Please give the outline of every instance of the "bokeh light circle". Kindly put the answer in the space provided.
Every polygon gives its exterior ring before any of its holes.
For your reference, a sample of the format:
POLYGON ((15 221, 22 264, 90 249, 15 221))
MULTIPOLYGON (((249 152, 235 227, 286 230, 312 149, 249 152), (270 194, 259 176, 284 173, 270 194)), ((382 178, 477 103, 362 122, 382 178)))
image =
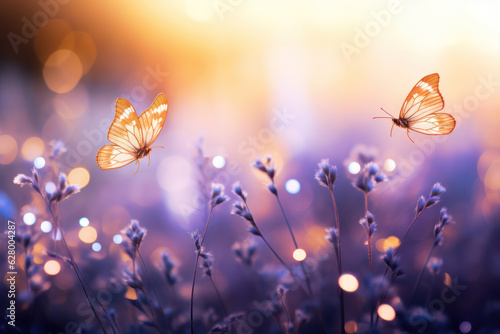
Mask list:
POLYGON ((226 163, 226 159, 222 156, 218 155, 213 158, 212 163, 214 167, 219 169, 224 167, 226 163))
POLYGON ((45 263, 44 268, 45 273, 52 276, 56 275, 60 272, 61 268, 61 267, 58 261, 54 260, 50 260, 45 263))
POLYGON ((44 233, 48 233, 52 230, 52 226, 51 222, 47 221, 43 221, 40 226, 40 228, 44 233))
POLYGON ((471 332, 472 328, 472 326, 469 321, 465 321, 461 323, 460 322, 459 329, 461 333, 467 333, 471 332))
POLYGON ((296 194, 300 191, 301 187, 299 181, 298 181, 295 179, 289 179, 285 184, 285 188, 289 194, 296 194))
POLYGON ((45 82, 49 88, 56 93, 65 93, 71 91, 78 83, 83 73, 82 65, 78 56, 72 50, 60 49, 51 54, 45 63, 43 70, 43 75, 45 82))
POLYGON ((79 222, 80 226, 85 227, 89 225, 89 223, 90 223, 88 218, 84 217, 80 218, 79 222))
POLYGON ((56 186, 53 182, 49 182, 45 184, 45 190, 47 194, 51 194, 55 192, 56 188, 56 186))
POLYGON ((43 154, 45 147, 45 145, 42 139, 37 137, 31 137, 26 140, 23 144, 21 150, 22 155, 24 159, 28 161, 32 161, 43 154))
POLYGON ((294 260, 298 261, 299 262, 304 261, 307 255, 304 249, 298 248, 293 252, 293 256, 294 260))
POLYGON ((16 140, 12 137, 8 135, 1 135, 0 138, 0 164, 4 164, 5 165, 9 164, 14 161, 17 155, 18 148, 16 140))
POLYGON ((360 172, 361 168, 360 164, 356 162, 352 161, 354 162, 349 163, 348 168, 349 173, 354 174, 358 174, 360 172))
POLYGON ((385 171, 390 172, 394 171, 396 168, 396 162, 392 159, 386 159, 384 163, 383 167, 385 171))
POLYGON ((95 252, 99 252, 100 251, 102 247, 100 243, 99 243, 96 242, 92 244, 92 248, 95 252))
POLYGON ((44 167, 46 162, 45 163, 45 159, 42 157, 37 157, 34 161, 34 166, 38 169, 40 169, 44 167))
POLYGON ((386 304, 381 304, 383 305, 380 305, 377 311, 378 314, 380 318, 386 321, 391 321, 395 319, 395 310, 390 305, 386 304))
POLYGON ((82 228, 81 228, 78 234, 79 237, 81 241, 83 241, 85 243, 92 243, 96 241, 97 237, 97 232, 95 228, 91 226, 87 226, 82 228))
POLYGON ((68 175, 68 182, 71 184, 79 185, 83 188, 84 187, 89 183, 90 179, 90 175, 88 171, 84 168, 82 167, 78 167, 71 170, 68 175))
POLYGON ((114 235, 113 238, 113 242, 116 244, 121 244, 123 240, 122 236, 118 234, 116 235, 114 235))
POLYGON ((36 221, 36 217, 34 213, 28 212, 23 217, 23 222, 27 225, 33 225, 36 221))
POLYGON ((350 274, 344 274, 340 276, 338 281, 339 285, 344 291, 349 292, 353 292, 357 290, 359 286, 358 279, 357 281, 356 277, 350 274))
POLYGON ((351 320, 351 321, 346 322, 344 328, 346 332, 347 333, 351 334, 352 333, 356 333, 356 332, 358 328, 357 323, 355 321, 351 320))

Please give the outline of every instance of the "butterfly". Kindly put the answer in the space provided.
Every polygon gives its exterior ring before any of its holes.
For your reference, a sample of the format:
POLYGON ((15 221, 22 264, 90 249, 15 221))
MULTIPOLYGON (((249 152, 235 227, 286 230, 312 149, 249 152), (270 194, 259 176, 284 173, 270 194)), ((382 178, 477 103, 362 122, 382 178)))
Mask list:
MULTIPOLYGON (((403 104, 400 111, 399 118, 396 118, 382 108, 385 113, 389 115, 393 123, 390 134, 392 138, 392 132, 394 125, 407 129, 408 138, 413 142, 410 136, 410 130, 427 135, 445 135, 450 133, 454 130, 456 123, 454 117, 446 113, 439 113, 444 107, 444 101, 438 87, 439 81, 439 74, 433 73, 422 78, 413 88, 408 95, 403 104)), ((388 117, 373 117, 376 118, 390 118, 388 117)))
POLYGON ((164 94, 160 93, 155 99, 151 106, 138 117, 132 104, 127 100, 123 98, 118 98, 116 102, 115 113, 115 117, 109 129, 107 137, 110 142, 115 145, 104 145, 98 152, 96 158, 98 166, 103 170, 120 168, 134 161, 138 166, 135 175, 139 169, 140 165, 139 160, 148 156, 148 167, 150 160, 150 153, 153 147, 150 147, 157 138, 163 127, 167 113, 168 103, 167 99, 164 94))

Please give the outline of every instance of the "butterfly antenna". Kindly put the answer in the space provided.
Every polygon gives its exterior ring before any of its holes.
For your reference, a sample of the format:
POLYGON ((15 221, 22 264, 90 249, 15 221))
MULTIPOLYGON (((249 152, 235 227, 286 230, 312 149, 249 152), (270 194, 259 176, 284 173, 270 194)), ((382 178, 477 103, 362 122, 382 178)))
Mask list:
POLYGON ((414 142, 411 138, 409 134, 409 132, 410 134, 409 129, 407 129, 407 134, 408 138, 412 141, 413 144, 414 142))
POLYGON ((391 138, 392 136, 392 134, 393 128, 395 124, 393 124, 391 128, 390 135, 391 138))
POLYGON ((154 148, 163 148, 164 150, 164 147, 162 146, 153 146, 155 147, 150 147, 151 149, 154 148))
POLYGON ((396 118, 382 108, 380 109, 385 112, 387 114, 392 118, 396 118))

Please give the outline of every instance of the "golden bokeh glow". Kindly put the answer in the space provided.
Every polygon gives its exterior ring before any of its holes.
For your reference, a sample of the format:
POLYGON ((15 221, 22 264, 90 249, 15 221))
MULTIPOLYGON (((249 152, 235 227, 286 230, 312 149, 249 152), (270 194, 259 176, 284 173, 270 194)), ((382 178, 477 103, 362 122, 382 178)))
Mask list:
POLYGON ((97 238, 97 232, 95 228, 91 226, 87 226, 82 228, 81 228, 78 235, 81 241, 85 242, 86 243, 93 243, 97 238))
POLYGON ((66 93, 73 89, 78 83, 83 73, 82 65, 77 54, 69 50, 62 49, 52 53, 45 63, 43 71, 44 80, 49 88, 56 93, 66 93))
POLYGON ((90 179, 90 175, 89 173, 85 168, 81 167, 78 167, 71 170, 68 175, 68 181, 70 184, 74 184, 79 185, 83 188, 84 187, 89 183, 90 179))
POLYGON ((358 279, 357 281, 356 277, 350 274, 344 274, 342 275, 341 275, 338 281, 339 285, 344 291, 349 292, 353 292, 357 290, 359 286, 358 279))
POLYGON ((386 304, 381 304, 383 305, 380 305, 377 312, 381 319, 385 320, 386 321, 393 321, 396 315, 395 310, 390 305, 386 304))
POLYGON ((494 190, 500 190, 500 159, 495 159, 490 165, 486 172, 484 179, 484 183, 486 187, 491 189, 494 190))
POLYGON ((346 322, 344 327, 347 334, 348 333, 356 333, 358 328, 357 323, 355 321, 351 320, 351 321, 346 322))
POLYGON ((384 252, 388 250, 391 246, 394 250, 395 249, 400 246, 400 240, 396 237, 394 236, 390 236, 384 240, 383 245, 383 250, 384 252))
POLYGON ((83 32, 75 31, 66 35, 60 46, 60 49, 65 49, 73 51, 78 57, 80 61, 82 66, 83 74, 87 73, 93 65, 97 55, 96 47, 94 42, 92 38, 89 34, 83 32))
POLYGON ((31 137, 26 140, 23 144, 21 151, 23 158, 28 161, 32 161, 43 154, 45 147, 43 140, 37 137, 31 137))
POLYGON ((16 140, 12 137, 8 135, 1 135, 0 138, 0 164, 5 164, 3 165, 9 164, 13 161, 17 155, 17 152, 18 148, 16 140))
POLYGON ((298 261, 299 262, 304 261, 307 255, 305 251, 305 250, 298 248, 293 252, 293 256, 294 260, 298 261))
POLYGON ((129 299, 130 300, 136 300, 137 298, 137 297, 136 293, 134 289, 130 287, 127 287, 127 292, 126 290, 125 298, 129 299))
POLYGON ((50 260, 46 262, 44 266, 44 271, 49 275, 54 276, 52 275, 56 275, 60 272, 61 268, 60 263, 55 260, 50 260))

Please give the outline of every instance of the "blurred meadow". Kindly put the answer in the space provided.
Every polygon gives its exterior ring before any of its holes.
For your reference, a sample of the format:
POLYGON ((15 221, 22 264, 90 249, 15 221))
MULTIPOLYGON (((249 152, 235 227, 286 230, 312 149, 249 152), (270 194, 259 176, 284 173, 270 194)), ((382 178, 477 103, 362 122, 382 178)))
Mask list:
POLYGON ((0 105, 0 214, 2 221, 0 305, 2 309, 0 332, 22 333, 500 333, 500 112, 500 25, 498 18, 500 3, 492 1, 435 1, 219 0, 133 1, 111 2, 59 0, 5 1, 1 4, 0 105), (170 101, 165 124, 151 154, 149 167, 144 158, 137 174, 133 165, 101 171, 95 157, 100 147, 108 144, 107 135, 119 96, 130 101, 140 115, 160 92, 170 101), (406 135, 406 130, 396 127, 389 137, 392 121, 372 118, 385 115, 381 107, 396 116, 408 93, 421 77, 438 72, 445 108, 457 121, 455 130, 447 136, 406 135), (9 220, 15 222, 15 327, 12 320, 8 259, 9 220), (193 297, 193 271, 197 270, 193 297))

